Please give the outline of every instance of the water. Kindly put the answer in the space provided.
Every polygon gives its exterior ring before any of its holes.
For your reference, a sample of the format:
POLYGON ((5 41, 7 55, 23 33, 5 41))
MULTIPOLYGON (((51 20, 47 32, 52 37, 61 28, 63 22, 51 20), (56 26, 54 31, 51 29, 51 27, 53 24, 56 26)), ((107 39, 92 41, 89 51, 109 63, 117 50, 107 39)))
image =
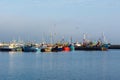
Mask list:
POLYGON ((16 53, 12 53, 0 52, 0 80, 119 80, 120 78, 120 51, 118 50, 111 50, 107 51, 81 51, 67 52, 49 53, 19 53, 21 52, 16 53))

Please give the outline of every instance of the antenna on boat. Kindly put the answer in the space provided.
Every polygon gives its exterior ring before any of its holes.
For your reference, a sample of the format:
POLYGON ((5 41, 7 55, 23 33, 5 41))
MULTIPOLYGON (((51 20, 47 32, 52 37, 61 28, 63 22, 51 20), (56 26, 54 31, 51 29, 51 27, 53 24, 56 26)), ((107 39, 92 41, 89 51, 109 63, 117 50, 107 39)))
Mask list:
POLYGON ((54 31, 53 36, 53 43, 56 43, 56 39, 57 41, 56 37, 57 33, 56 32, 56 24, 54 24, 53 29, 54 30, 53 33, 54 31))
POLYGON ((62 38, 61 43, 64 43, 65 40, 63 35, 62 38))
POLYGON ((108 43, 107 42, 106 38, 103 31, 102 35, 102 39, 104 43, 108 43))
POLYGON ((70 42, 72 45, 73 42, 72 35, 70 38, 70 42))
POLYGON ((42 44, 46 43, 45 42, 45 38, 44 40, 45 33, 43 33, 42 36, 42 44))
POLYGON ((84 32, 83 37, 83 41, 86 41, 86 34, 84 32))

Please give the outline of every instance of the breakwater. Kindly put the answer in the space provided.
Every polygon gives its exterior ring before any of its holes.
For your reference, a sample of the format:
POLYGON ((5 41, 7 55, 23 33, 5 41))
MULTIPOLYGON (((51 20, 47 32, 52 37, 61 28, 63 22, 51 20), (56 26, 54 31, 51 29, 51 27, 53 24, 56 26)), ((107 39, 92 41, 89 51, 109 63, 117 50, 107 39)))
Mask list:
POLYGON ((120 45, 116 44, 118 45, 115 44, 113 44, 109 46, 109 49, 120 49, 120 45))

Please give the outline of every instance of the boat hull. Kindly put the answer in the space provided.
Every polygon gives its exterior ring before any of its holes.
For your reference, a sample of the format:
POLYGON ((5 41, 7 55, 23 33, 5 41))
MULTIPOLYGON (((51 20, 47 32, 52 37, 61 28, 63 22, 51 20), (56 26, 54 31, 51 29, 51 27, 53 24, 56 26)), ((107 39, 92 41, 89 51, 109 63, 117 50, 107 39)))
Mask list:
POLYGON ((13 49, 9 48, 0 48, 0 51, 4 52, 15 51, 13 49))
POLYGON ((108 49, 104 47, 75 47, 75 50, 79 50, 92 51, 106 51, 108 49))

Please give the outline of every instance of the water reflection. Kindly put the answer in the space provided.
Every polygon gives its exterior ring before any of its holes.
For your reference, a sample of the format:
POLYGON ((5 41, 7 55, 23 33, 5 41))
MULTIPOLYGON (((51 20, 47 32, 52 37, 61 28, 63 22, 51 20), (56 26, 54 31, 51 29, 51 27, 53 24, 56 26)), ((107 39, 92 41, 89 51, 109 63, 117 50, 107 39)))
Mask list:
POLYGON ((120 68, 119 70, 120 64, 119 65, 120 57, 119 51, 111 51, 107 52, 95 51, 91 52, 79 51, 78 52, 62 53, 64 52, 56 53, 18 53, 14 53, 12 52, 4 54, 4 53, 0 54, 0 76, 1 80, 40 80, 79 80, 119 80, 120 68))

